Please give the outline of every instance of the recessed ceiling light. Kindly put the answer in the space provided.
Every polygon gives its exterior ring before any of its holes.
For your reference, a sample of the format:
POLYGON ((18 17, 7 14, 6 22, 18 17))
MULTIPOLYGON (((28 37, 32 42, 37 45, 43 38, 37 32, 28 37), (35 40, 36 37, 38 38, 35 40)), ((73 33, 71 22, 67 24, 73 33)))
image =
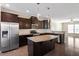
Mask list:
POLYGON ((41 16, 42 15, 38 13, 37 16, 41 16))
POLYGON ((25 11, 28 13, 31 11, 27 10, 25 11))
POLYGON ((4 6, 9 7, 10 7, 10 4, 7 4, 4 6))

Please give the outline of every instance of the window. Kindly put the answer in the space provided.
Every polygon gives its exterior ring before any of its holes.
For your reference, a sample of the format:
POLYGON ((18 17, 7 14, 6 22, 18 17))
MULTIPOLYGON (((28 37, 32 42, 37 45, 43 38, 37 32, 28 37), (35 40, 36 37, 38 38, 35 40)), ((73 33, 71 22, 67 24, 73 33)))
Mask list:
POLYGON ((68 24, 68 33, 79 33, 79 24, 68 24))
POLYGON ((68 33, 74 33, 74 25, 73 24, 69 24, 68 27, 68 33))
POLYGON ((79 33, 79 24, 75 24, 75 33, 79 33))

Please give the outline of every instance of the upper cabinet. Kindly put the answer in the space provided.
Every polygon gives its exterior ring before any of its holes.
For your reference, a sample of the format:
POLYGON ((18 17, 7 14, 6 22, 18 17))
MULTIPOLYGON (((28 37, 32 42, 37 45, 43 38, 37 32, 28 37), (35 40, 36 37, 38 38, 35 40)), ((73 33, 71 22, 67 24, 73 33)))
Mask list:
POLYGON ((44 29, 43 26, 43 21, 38 21, 38 29, 44 29))
POLYGON ((48 20, 43 20, 43 27, 44 29, 48 29, 49 27, 49 25, 48 20))
POLYGON ((38 20, 38 18, 33 16, 32 15, 30 19, 18 17, 18 15, 10 13, 5 12, 1 12, 1 22, 14 22, 19 23, 19 28, 22 29, 48 29, 48 20, 41 20, 43 21, 38 20))
POLYGON ((29 19, 31 19, 32 27, 32 29, 43 29, 43 22, 38 20, 38 18, 33 16, 29 19))
POLYGON ((18 19, 19 21, 19 28, 22 29, 31 29, 31 20, 29 19, 19 17, 18 19))
POLYGON ((30 17, 32 24, 37 24, 38 22, 38 21, 37 17, 31 16, 31 19, 30 17))
POLYGON ((43 21, 38 20, 38 18, 33 16, 31 17, 32 23, 31 21, 32 25, 32 29, 48 29, 48 20, 41 20, 43 21))
POLYGON ((4 22, 18 22, 18 15, 5 12, 1 12, 1 21, 4 22))

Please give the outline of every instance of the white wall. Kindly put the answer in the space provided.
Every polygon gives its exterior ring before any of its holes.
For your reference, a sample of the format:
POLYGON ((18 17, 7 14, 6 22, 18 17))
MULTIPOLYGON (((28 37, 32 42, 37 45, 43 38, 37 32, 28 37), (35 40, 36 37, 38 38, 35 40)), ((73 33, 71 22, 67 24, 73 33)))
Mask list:
POLYGON ((51 30, 56 31, 62 31, 62 23, 58 21, 54 21, 52 22, 51 23, 51 30))
POLYGON ((51 17, 51 20, 50 27, 52 31, 63 31, 62 28, 62 23, 66 22, 70 22, 70 19, 64 19, 62 20, 58 19, 60 20, 56 19, 52 19, 51 17))

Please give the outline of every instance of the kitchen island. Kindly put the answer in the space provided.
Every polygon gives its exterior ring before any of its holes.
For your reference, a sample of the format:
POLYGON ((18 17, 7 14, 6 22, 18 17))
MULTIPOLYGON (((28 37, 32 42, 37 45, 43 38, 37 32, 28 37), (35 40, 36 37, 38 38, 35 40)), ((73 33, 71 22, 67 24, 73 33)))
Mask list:
POLYGON ((44 55, 55 48, 55 42, 58 37, 54 35, 39 35, 41 36, 28 37, 28 52, 29 56, 40 56, 44 55))
POLYGON ((19 46, 22 46, 27 45, 27 37, 30 37, 43 35, 55 35, 59 37, 59 38, 56 42, 61 44, 65 42, 64 41, 65 33, 62 31, 53 31, 41 30, 37 29, 39 30, 34 30, 38 33, 37 34, 33 34, 31 33, 31 29, 25 30, 27 29, 22 29, 20 30, 19 31, 19 46))

